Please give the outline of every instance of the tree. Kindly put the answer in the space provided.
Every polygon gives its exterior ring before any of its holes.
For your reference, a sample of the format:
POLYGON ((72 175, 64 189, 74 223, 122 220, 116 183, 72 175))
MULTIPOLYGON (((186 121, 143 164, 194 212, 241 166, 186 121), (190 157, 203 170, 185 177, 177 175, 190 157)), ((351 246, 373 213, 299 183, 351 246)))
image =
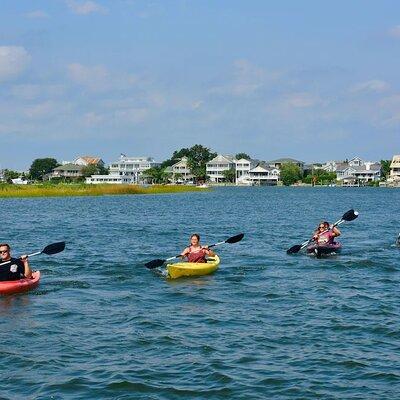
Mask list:
POLYGON ((210 149, 198 144, 196 144, 189 149, 188 158, 188 166, 191 172, 197 180, 206 180, 206 163, 218 155, 210 151, 210 149))
POLYGON ((165 169, 160 166, 156 166, 156 167, 151 168, 144 171, 144 177, 150 179, 151 183, 161 184, 162 183, 166 183, 168 179, 169 175, 169 174, 165 172, 165 169))
POLYGON ((246 153, 243 152, 236 154, 235 157, 237 160, 242 159, 250 160, 252 158, 246 153))
POLYGON ((172 157, 169 159, 164 161, 161 165, 162 168, 165 168, 171 166, 177 162, 180 159, 184 157, 188 157, 190 150, 187 148, 182 148, 179 150, 175 150, 173 153, 172 157))
POLYGON ((280 172, 280 178, 284 185, 287 186, 293 184, 302 178, 302 174, 299 166, 291 162, 287 162, 289 163, 284 163, 281 165, 280 172))
POLYGON ((109 174, 109 170, 106 168, 102 166, 94 164, 91 164, 84 166, 81 171, 83 177, 88 177, 92 175, 107 175, 109 174))
POLYGON ((9 169, 5 169, 3 172, 3 174, 4 178, 7 183, 12 183, 12 179, 15 179, 19 177, 20 175, 21 174, 16 171, 10 170, 9 169))
POLYGON ((29 173, 30 178, 34 180, 43 180, 44 175, 49 173, 55 168, 59 165, 56 159, 52 158, 40 158, 34 160, 30 168, 29 173))
POLYGON ((386 180, 389 174, 390 174, 390 170, 391 160, 381 160, 381 165, 382 179, 386 180))
POLYGON ((226 182, 230 182, 233 183, 235 181, 236 175, 235 169, 231 168, 228 170, 224 170, 222 173, 226 182))
POLYGON ((302 181, 305 183, 312 183, 313 185, 317 184, 324 185, 329 184, 335 181, 336 181, 336 173, 334 172, 328 172, 322 169, 314 169, 311 174, 308 174, 308 175, 304 177, 302 181))

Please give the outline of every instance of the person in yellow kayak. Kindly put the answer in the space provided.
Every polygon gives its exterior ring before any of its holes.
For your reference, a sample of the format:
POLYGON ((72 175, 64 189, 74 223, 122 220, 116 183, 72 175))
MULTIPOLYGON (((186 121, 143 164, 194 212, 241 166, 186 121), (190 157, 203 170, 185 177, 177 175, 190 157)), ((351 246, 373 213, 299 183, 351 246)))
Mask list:
POLYGON ((216 254, 206 246, 201 246, 200 241, 200 237, 197 233, 190 236, 190 245, 186 248, 184 250, 181 254, 181 258, 187 258, 187 261, 193 263, 206 263, 206 256, 213 256, 216 254))
POLYGON ((2 243, 0 246, 0 281, 14 281, 26 278, 32 278, 32 272, 30 268, 27 255, 23 255, 19 259, 11 257, 11 250, 10 246, 6 243, 2 243))
POLYGON ((319 245, 329 245, 333 243, 334 243, 335 236, 336 237, 340 236, 341 234, 340 230, 336 227, 331 228, 329 222, 325 221, 320 223, 318 227, 314 233, 313 240, 319 245))

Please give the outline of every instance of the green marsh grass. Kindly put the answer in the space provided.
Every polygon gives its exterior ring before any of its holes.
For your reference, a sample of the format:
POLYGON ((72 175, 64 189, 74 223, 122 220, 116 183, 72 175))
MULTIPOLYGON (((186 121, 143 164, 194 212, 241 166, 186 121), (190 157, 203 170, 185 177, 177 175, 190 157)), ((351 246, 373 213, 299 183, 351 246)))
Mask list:
POLYGON ((79 184, 51 184, 45 183, 43 184, 22 185, 0 184, 0 198, 31 197, 59 197, 82 196, 122 195, 149 194, 163 194, 189 192, 199 192, 204 190, 194 186, 172 185, 151 185, 146 187, 138 185, 102 184, 97 185, 79 184))

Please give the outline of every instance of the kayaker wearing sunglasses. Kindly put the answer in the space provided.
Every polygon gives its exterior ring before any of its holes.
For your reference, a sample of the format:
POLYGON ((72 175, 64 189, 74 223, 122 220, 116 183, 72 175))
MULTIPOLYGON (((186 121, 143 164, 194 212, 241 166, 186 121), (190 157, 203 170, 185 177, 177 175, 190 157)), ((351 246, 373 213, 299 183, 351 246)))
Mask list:
POLYGON ((200 237, 197 233, 190 236, 190 243, 189 247, 185 248, 181 255, 182 259, 186 257, 188 262, 193 263, 206 263, 206 256, 213 256, 216 254, 206 246, 201 246, 200 241, 200 237))
POLYGON ((331 228, 329 222, 325 221, 320 223, 317 229, 314 233, 313 240, 319 245, 326 245, 333 244, 335 238, 341 235, 341 234, 340 230, 336 227, 331 228))
POLYGON ((29 268, 28 256, 24 255, 19 258, 15 258, 11 257, 11 250, 10 246, 6 243, 2 243, 0 246, 0 281, 14 281, 19 280, 25 278, 32 278, 32 273, 30 267, 29 268), (2 265, 1 263, 6 263, 2 265))

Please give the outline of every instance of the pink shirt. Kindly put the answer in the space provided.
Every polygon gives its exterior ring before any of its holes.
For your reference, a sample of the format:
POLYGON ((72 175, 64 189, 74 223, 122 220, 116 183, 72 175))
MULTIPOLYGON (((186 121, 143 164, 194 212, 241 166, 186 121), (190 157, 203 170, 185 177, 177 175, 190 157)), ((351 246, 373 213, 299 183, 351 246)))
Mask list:
POLYGON ((325 245, 333 243, 335 236, 331 230, 328 231, 323 233, 318 236, 317 241, 318 245, 325 245))

